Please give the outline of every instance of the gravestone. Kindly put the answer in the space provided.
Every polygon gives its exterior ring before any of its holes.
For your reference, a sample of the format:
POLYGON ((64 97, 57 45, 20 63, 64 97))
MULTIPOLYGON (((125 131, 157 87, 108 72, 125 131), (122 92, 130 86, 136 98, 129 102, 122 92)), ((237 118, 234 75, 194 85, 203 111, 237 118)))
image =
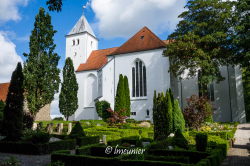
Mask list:
POLYGON ((32 130, 37 130, 38 123, 37 125, 37 123, 33 123, 32 128, 32 130))
POLYGON ((68 123, 68 130, 67 134, 70 134, 72 130, 72 123, 68 123))

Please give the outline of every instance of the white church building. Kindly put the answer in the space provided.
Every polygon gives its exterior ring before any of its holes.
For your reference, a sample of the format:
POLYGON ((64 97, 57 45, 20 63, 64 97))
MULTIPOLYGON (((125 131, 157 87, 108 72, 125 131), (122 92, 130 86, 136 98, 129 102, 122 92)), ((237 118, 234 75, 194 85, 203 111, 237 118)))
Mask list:
MULTIPOLYGON (((173 77, 169 72, 169 58, 162 55, 169 41, 159 39, 153 32, 146 27, 144 27, 127 41, 119 47, 103 49, 98 50, 98 40, 84 15, 83 14, 76 24, 66 36, 66 58, 70 57, 73 61, 76 72, 77 81, 79 86, 78 95, 78 108, 74 115, 70 117, 70 120, 92 119, 99 119, 95 107, 95 100, 105 100, 109 102, 114 109, 116 90, 120 73, 128 77, 130 91, 131 105, 131 118, 138 120, 152 120, 153 97, 155 89, 158 92, 164 92, 171 87, 175 97, 179 99, 180 104, 183 109, 186 105, 186 99, 194 94, 199 95, 199 87, 197 78, 187 80, 187 79, 180 80, 173 77)), ((245 112, 242 80, 240 68, 236 67, 225 66, 220 68, 225 80, 219 83, 213 83, 208 86, 209 94, 210 99, 216 109, 214 113, 214 121, 236 121, 245 122, 245 112)))

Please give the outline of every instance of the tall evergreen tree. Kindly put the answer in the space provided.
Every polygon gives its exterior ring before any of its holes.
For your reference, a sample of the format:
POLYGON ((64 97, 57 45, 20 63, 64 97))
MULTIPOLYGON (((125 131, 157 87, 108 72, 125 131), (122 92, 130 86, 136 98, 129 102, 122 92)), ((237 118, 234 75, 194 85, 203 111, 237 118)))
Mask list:
POLYGON ((131 112, 131 108, 130 97, 130 93, 128 80, 127 76, 124 76, 124 92, 125 98, 126 116, 130 116, 131 112))
POLYGON ((179 103, 177 99, 174 100, 173 115, 173 132, 177 132, 175 131, 180 130, 182 133, 185 129, 185 120, 181 109, 179 105, 179 103))
POLYGON ((56 32, 53 28, 50 15, 42 8, 40 8, 39 12, 35 19, 34 28, 31 35, 29 44, 30 54, 24 53, 24 55, 27 59, 24 67, 24 71, 25 81, 24 80, 26 97, 28 104, 29 110, 34 117, 38 111, 47 104, 50 104, 54 98, 54 94, 58 91, 59 87, 60 79, 59 75, 60 71, 57 67, 60 57, 54 52, 55 46, 53 38, 56 32))
POLYGON ((232 18, 233 3, 228 1, 214 0, 189 0, 185 8, 188 9, 178 16, 182 19, 178 24, 177 29, 167 38, 172 41, 167 47, 165 54, 171 58, 170 70, 175 76, 179 76, 185 73, 186 69, 190 72, 186 75, 189 79, 195 76, 199 73, 201 74, 199 81, 202 84, 207 84, 213 81, 220 81, 224 79, 221 74, 219 68, 222 65, 234 64, 233 57, 235 52, 232 42, 234 32, 233 27, 233 16, 232 18))
POLYGON ((21 63, 19 62, 15 70, 12 74, 11 80, 10 84, 6 101, 6 105, 4 109, 3 126, 4 135, 6 135, 6 140, 9 140, 14 141, 19 140, 22 135, 23 127, 23 113, 24 93, 23 83, 24 77, 23 75, 21 63))
MULTIPOLYGON (((125 96, 124 83, 124 78, 122 74, 120 74, 119 77, 119 79, 116 92, 115 103, 114 110, 118 112, 121 112, 121 110, 125 110, 126 108, 125 96)), ((125 114, 124 116, 126 116, 125 114)))
POLYGON ((78 84, 77 82, 73 64, 72 60, 68 57, 66 60, 65 65, 63 69, 63 82, 61 87, 61 91, 59 97, 59 105, 60 111, 65 117, 67 121, 69 117, 69 116, 73 115, 77 109, 78 107, 78 99, 77 95, 78 89, 78 84))
POLYGON ((166 103, 166 125, 167 135, 171 134, 172 132, 173 134, 173 109, 171 97, 170 93, 169 92, 167 93, 166 94, 164 102, 166 103))

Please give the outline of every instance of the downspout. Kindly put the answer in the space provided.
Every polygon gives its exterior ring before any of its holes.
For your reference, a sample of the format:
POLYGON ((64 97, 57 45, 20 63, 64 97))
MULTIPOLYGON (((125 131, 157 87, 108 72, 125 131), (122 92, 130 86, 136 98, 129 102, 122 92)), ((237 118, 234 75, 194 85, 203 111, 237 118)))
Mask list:
POLYGON ((230 87, 231 87, 229 79, 230 79, 229 68, 227 64, 227 69, 228 79, 228 83, 229 91, 228 90, 229 94, 230 110, 230 119, 231 117, 230 121, 232 122, 233 120, 232 109, 231 96, 231 91, 230 87))

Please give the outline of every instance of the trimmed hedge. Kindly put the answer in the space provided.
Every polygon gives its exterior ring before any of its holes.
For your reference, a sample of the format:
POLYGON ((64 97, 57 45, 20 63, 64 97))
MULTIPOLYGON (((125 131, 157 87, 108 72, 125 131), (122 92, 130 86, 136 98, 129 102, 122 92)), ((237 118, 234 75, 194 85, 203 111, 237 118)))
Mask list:
POLYGON ((11 153, 26 154, 37 155, 42 154, 46 154, 50 153, 54 151, 61 150, 74 149, 76 145, 76 141, 74 140, 61 140, 63 141, 59 141, 50 143, 40 144, 36 144, 24 142, 10 142, 0 141, 0 152, 11 153))
POLYGON ((184 156, 189 157, 189 159, 190 163, 194 164, 198 162, 202 159, 203 159, 210 155, 209 154, 205 152, 190 151, 186 150, 170 150, 154 149, 150 149, 148 152, 148 154, 156 156, 184 156))
POLYGON ((92 166, 109 165, 116 166, 160 166, 192 166, 188 164, 175 163, 173 162, 155 161, 151 161, 147 160, 141 161, 124 160, 120 160, 113 158, 109 158, 92 156, 80 155, 82 156, 76 155, 63 154, 57 153, 53 153, 51 156, 51 161, 53 162, 60 161, 64 163, 65 165, 66 166, 77 166, 75 165, 87 166, 91 165, 92 166))
POLYGON ((79 146, 83 146, 93 144, 98 144, 100 141, 100 137, 98 136, 86 136, 84 137, 80 137, 76 139, 77 145, 79 146))

